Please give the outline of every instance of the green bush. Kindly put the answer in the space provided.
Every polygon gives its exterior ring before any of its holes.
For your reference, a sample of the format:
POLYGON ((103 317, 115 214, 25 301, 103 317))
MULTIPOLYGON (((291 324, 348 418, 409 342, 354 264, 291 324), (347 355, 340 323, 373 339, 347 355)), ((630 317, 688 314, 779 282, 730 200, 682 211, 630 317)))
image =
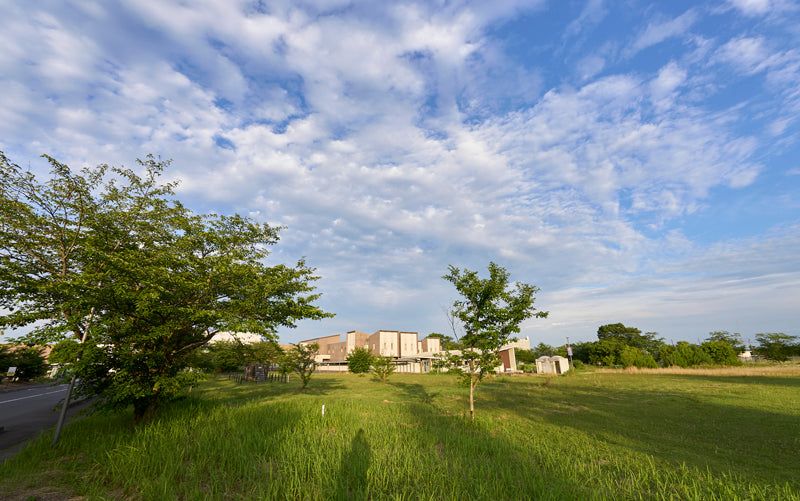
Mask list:
POLYGON ((715 364, 728 366, 737 365, 742 365, 742 362, 738 358, 736 349, 729 343, 722 341, 706 341, 701 344, 701 349, 708 354, 711 359, 715 364))
POLYGON ((654 368, 659 367, 653 357, 642 350, 631 346, 625 346, 620 352, 619 359, 621 364, 626 368, 630 367, 645 368, 654 368))
POLYGON ((692 366, 709 365, 713 363, 711 356, 703 350, 700 346, 683 341, 679 341, 675 346, 666 345, 661 349, 662 364, 665 366, 678 366, 684 368, 692 366))
POLYGON ((368 348, 362 347, 353 349, 347 357, 348 367, 349 371, 355 374, 361 374, 368 373, 375 357, 368 348))

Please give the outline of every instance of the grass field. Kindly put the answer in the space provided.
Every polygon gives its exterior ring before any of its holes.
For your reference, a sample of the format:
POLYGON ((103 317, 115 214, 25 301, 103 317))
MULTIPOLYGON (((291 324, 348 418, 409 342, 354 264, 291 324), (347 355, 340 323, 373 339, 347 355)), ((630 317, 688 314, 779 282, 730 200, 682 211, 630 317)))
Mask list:
POLYGON ((315 375, 305 393, 299 391, 299 382, 238 385, 228 381, 210 381, 198 386, 187 398, 168 406, 154 424, 134 430, 130 413, 95 415, 68 426, 57 451, 48 447, 52 435, 47 433, 1 467, 0 491, 3 499, 215 499, 554 499, 739 499, 800 500, 800 368, 788 368, 763 372, 741 369, 735 371, 585 372, 549 379, 544 376, 499 377, 484 381, 477 391, 475 424, 467 420, 467 390, 447 375, 393 375, 385 385, 356 375, 315 375))

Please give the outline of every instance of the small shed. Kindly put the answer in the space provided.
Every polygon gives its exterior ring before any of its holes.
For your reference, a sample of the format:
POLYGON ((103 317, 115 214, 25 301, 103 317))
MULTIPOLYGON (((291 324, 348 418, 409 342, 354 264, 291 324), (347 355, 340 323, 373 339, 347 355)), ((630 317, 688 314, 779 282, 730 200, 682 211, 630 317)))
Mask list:
POLYGON ((567 358, 560 356, 551 356, 553 357, 543 356, 536 359, 536 365, 537 373, 554 374, 562 374, 566 372, 570 369, 569 362, 567 358))

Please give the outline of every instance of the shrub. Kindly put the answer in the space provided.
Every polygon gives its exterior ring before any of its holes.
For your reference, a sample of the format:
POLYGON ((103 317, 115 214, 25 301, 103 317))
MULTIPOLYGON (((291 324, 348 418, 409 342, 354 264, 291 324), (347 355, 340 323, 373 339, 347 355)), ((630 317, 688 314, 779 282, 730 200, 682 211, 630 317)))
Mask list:
POLYGON ((360 347, 362 348, 356 348, 347 356, 348 368, 349 371, 355 374, 359 374, 368 373, 375 357, 368 348, 360 347))

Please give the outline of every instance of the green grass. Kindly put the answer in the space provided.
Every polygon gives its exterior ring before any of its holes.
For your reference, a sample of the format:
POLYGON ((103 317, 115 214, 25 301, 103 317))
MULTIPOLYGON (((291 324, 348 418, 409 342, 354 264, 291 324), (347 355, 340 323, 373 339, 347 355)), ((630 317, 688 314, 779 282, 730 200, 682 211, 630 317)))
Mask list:
POLYGON ((2 466, 1 492, 9 498, 32 499, 52 493, 98 499, 567 499, 800 499, 800 378, 775 373, 768 376, 696 374, 688 372, 675 374, 580 373, 549 380, 544 376, 500 377, 482 383, 477 392, 475 424, 467 419, 467 390, 449 376, 394 374, 386 384, 354 375, 315 375, 305 393, 298 390, 299 382, 237 385, 228 381, 209 381, 198 387, 188 397, 165 408, 156 423, 133 429, 131 413, 101 414, 74 423, 65 430, 58 450, 49 447, 52 434, 46 434, 2 466))

